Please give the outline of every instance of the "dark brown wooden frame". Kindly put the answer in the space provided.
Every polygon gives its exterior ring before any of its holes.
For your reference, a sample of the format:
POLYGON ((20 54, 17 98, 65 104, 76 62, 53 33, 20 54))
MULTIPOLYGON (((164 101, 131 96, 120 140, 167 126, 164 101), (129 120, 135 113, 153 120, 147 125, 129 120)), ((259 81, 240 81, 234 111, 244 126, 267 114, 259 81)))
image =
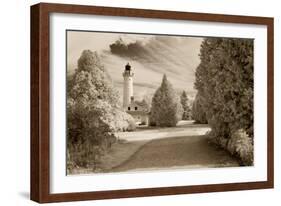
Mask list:
POLYGON ((40 3, 31 7, 31 199, 40 203, 67 201, 93 200, 100 199, 121 198, 162 195, 170 195, 195 193, 243 190, 269 188, 273 188, 274 184, 273 129, 273 113, 274 109, 273 100, 273 36, 274 23, 273 18, 263 17, 237 16, 229 15, 165 11, 103 7, 57 4, 40 3), (108 191, 72 193, 54 194, 50 194, 49 185, 50 176, 49 167, 50 162, 49 155, 50 151, 49 134, 49 123, 50 117, 49 106, 50 98, 49 83, 50 79, 49 72, 49 14, 54 12, 59 13, 90 14, 112 16, 140 17, 147 18, 186 20, 216 22, 263 25, 267 26, 267 55, 268 61, 267 65, 268 79, 267 91, 268 104, 267 153, 267 174, 268 178, 267 181, 240 183, 219 184, 192 186, 183 186, 159 188, 120 190, 108 191))

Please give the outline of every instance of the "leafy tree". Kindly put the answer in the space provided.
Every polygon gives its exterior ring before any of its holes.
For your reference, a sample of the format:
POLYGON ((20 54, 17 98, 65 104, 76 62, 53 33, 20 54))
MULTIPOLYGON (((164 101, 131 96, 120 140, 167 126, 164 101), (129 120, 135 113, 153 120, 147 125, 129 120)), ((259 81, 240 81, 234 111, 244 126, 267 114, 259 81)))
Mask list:
POLYGON ((183 110, 182 120, 183 118, 183 120, 187 120, 191 119, 191 110, 189 104, 189 100, 187 95, 185 91, 184 91, 181 93, 180 100, 183 110))
POLYGON ((173 88, 171 84, 167 79, 166 75, 164 75, 162 81, 161 85, 156 91, 152 99, 152 104, 150 118, 150 125, 154 126, 154 125, 163 127, 168 126, 166 127, 176 126, 177 122, 181 119, 183 111, 179 98, 173 88))
POLYGON ((67 101, 67 124, 68 146, 69 161, 76 165, 86 167, 91 167, 95 170, 98 170, 100 156, 110 147, 111 143, 115 141, 115 137, 114 132, 120 130, 127 129, 132 118, 123 111, 118 108, 118 94, 114 88, 111 80, 105 69, 101 63, 97 53, 89 50, 82 51, 82 53, 78 61, 78 67, 72 76, 68 76, 67 101))
POLYGON ((84 50, 81 56, 78 61, 78 66, 71 81, 68 85, 69 89, 68 97, 75 99, 84 98, 88 98, 88 100, 94 101, 98 99, 108 102, 112 107, 117 107, 119 99, 118 93, 113 87, 112 81, 111 81, 110 77, 106 71, 99 58, 97 52, 93 52, 89 50, 84 50))

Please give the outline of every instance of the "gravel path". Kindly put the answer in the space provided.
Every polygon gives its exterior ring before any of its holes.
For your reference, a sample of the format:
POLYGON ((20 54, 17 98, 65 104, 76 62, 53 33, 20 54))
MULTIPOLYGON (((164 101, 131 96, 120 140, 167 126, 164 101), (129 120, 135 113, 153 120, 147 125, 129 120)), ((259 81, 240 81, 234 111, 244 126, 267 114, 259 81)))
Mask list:
POLYGON ((225 151, 219 148, 214 145, 209 144, 207 139, 203 134, 198 136, 189 136, 171 137, 160 139, 155 139, 147 143, 127 160, 120 165, 112 169, 110 172, 116 172, 129 171, 162 169, 177 168, 191 168, 222 167, 239 166, 237 160, 231 156, 225 151))

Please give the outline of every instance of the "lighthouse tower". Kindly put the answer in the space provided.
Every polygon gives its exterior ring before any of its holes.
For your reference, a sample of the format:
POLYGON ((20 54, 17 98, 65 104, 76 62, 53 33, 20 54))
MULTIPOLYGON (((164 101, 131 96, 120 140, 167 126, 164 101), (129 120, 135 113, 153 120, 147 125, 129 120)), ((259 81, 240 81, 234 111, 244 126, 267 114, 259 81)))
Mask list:
POLYGON ((133 101, 133 79, 134 73, 132 71, 131 67, 129 63, 128 62, 123 73, 124 82, 123 87, 123 106, 124 108, 128 107, 128 106, 131 102, 132 99, 133 101))

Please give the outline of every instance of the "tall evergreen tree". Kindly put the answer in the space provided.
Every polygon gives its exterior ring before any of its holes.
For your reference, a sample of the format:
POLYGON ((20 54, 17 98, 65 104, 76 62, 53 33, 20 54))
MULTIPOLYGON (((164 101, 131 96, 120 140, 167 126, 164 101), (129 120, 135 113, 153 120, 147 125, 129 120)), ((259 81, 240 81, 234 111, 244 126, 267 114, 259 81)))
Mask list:
MULTIPOLYGON (((206 38, 201 45, 200 56, 201 61, 196 70, 196 76, 195 87, 203 98, 202 108, 206 114, 206 117, 212 129, 210 136, 213 136, 223 147, 227 148, 228 143, 237 132, 239 130, 243 131, 248 135, 241 135, 241 137, 245 139, 237 141, 237 144, 230 144, 238 146, 241 142, 248 142, 248 145, 242 148, 252 148, 251 144, 253 137, 253 53, 253 40, 247 39, 217 38, 206 38), (248 136, 250 141, 244 138, 248 136)), ((250 154, 250 152, 240 152, 241 156, 244 154, 250 154)))
POLYGON ((214 127, 218 133, 222 136, 228 137, 232 131, 239 129, 245 129, 251 137, 253 133, 253 53, 253 41, 248 39, 238 39, 216 38, 207 38, 202 43, 200 56, 201 62, 196 71, 196 76, 195 87, 204 98, 204 107, 208 121, 211 125, 214 124, 214 127))
POLYGON ((154 125, 164 127, 168 126, 166 127, 176 126, 177 122, 181 119, 183 111, 179 98, 173 88, 172 85, 167 79, 166 75, 164 75, 162 81, 161 85, 156 91, 153 97, 152 102, 151 112, 150 119, 150 125, 154 125))
POLYGON ((204 101, 202 95, 201 96, 199 92, 197 93, 192 105, 192 118, 196 121, 194 122, 204 124, 208 123, 206 118, 206 114, 204 106, 203 107, 204 101))
POLYGON ((188 95, 187 97, 186 91, 184 91, 181 93, 180 100, 183 110, 183 112, 182 119, 185 120, 189 120, 191 117, 191 108, 190 110, 188 95))

